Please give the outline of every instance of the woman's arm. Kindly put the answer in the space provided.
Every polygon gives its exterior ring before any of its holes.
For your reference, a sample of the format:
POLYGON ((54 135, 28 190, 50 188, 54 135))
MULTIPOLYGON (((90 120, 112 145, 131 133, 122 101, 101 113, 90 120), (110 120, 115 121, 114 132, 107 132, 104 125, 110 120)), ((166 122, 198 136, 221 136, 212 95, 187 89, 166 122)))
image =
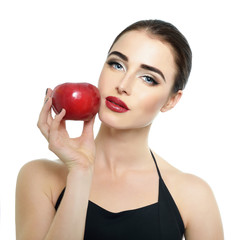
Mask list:
POLYGON ((186 240, 223 240, 224 238, 223 229, 219 210, 213 193, 209 185, 202 180, 195 176, 191 175, 187 175, 185 180, 189 183, 186 183, 185 194, 186 204, 184 208, 187 214, 187 223, 185 236, 186 240))
POLYGON ((76 169, 68 173, 67 177, 65 193, 57 212, 55 211, 56 193, 60 193, 64 185, 65 177, 62 173, 64 181, 54 175, 59 174, 59 170, 53 170, 54 168, 58 168, 58 163, 54 163, 44 160, 38 160, 27 163, 21 170, 18 177, 16 192, 16 239, 19 240, 61 239, 83 239, 87 206, 88 206, 88 199, 91 182, 91 172, 83 172, 76 169), (61 188, 56 184, 59 179, 61 188), (55 202, 54 199, 54 190, 55 192, 55 202), (54 189, 56 186, 58 190, 54 189))
POLYGON ((62 120, 65 114, 65 109, 53 119, 51 115, 51 90, 49 89, 46 97, 45 102, 39 117, 38 126, 42 133, 49 143, 49 149, 54 152, 65 165, 68 170, 65 194, 56 214, 53 202, 53 192, 51 188, 51 171, 41 162, 33 162, 25 165, 19 173, 16 192, 16 232, 17 240, 38 239, 59 239, 83 239, 84 233, 86 215, 92 178, 95 155, 95 145, 93 135, 93 127, 94 119, 84 123, 83 131, 81 137, 73 139, 69 137, 65 127, 65 122, 62 120))
POLYGON ((57 212, 55 216, 48 232, 44 239, 48 240, 55 239, 83 239, 84 235, 86 215, 87 211, 90 189, 92 176, 92 172, 82 172, 77 169, 71 171, 68 175, 65 193, 57 212))

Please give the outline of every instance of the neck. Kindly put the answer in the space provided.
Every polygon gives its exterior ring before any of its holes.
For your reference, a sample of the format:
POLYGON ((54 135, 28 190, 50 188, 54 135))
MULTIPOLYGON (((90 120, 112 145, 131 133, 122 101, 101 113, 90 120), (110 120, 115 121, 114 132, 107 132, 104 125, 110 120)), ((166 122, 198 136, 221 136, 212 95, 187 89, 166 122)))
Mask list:
POLYGON ((148 145, 148 136, 151 125, 149 125, 143 128, 137 129, 124 130, 118 129, 114 129, 102 123, 98 134, 95 140, 96 146, 96 152, 97 156, 96 160, 96 164, 102 164, 107 167, 112 171, 117 169, 121 171, 125 169, 140 167, 146 165, 146 160, 150 158, 150 153, 148 145))

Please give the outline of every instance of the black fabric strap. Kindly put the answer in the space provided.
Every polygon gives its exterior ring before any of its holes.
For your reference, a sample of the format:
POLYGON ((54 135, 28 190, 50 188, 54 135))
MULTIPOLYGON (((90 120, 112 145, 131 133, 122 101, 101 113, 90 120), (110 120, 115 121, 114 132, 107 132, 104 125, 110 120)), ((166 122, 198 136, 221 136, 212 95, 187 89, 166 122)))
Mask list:
POLYGON ((59 196, 55 205, 55 210, 57 211, 58 208, 60 204, 64 194, 65 190, 65 188, 64 188, 59 196))
POLYGON ((151 154, 153 159, 156 166, 157 171, 160 179, 161 179, 161 176, 160 171, 157 164, 156 160, 153 153, 152 152, 150 148, 150 150, 151 154))

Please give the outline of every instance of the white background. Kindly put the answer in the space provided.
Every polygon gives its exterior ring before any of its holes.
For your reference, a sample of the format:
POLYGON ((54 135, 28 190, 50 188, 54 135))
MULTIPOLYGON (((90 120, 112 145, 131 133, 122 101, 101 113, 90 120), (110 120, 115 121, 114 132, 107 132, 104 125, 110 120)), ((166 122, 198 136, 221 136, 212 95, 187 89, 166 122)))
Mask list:
MULTIPOLYGON (((235 240, 239 238, 240 195, 239 190, 240 177, 238 164, 240 160, 239 147, 240 129, 239 92, 240 84, 239 71, 240 65, 239 8, 236 1, 206 0, 199 1, 175 0, 120 1, 106 0, 97 1, 27 0, 16 1, 10 0, 2 0, 0 4, 0 110, 1 162, 0 166, 1 188, 0 196, 1 206, 1 233, 4 238, 10 240, 15 239, 15 187, 17 175, 22 165, 34 159, 43 158, 55 159, 56 158, 48 149, 47 144, 37 128, 36 124, 47 86, 53 88, 58 84, 65 82, 89 82, 97 86, 98 78, 109 47, 117 34, 128 25, 140 19, 156 18, 171 22, 180 29, 189 41, 193 52, 193 67, 190 79, 182 99, 175 109, 170 112, 159 115, 154 122, 150 138, 150 147, 172 164, 183 171, 195 174, 206 180, 213 189, 221 212, 226 239, 235 240)), ((68 129, 73 136, 81 133, 81 122, 68 122, 68 129)), ((95 134, 99 126, 98 118, 95 127, 95 134)))

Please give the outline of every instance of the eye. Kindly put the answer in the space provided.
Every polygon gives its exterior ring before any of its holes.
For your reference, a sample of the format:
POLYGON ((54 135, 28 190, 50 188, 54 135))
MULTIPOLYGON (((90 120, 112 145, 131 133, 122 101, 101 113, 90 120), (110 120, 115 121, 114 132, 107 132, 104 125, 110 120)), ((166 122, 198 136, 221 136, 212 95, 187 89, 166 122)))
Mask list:
POLYGON ((159 83, 155 80, 153 80, 155 79, 149 76, 144 76, 142 77, 145 82, 150 85, 158 85, 159 83))
POLYGON ((107 64, 115 69, 120 71, 124 70, 124 67, 119 63, 115 61, 108 61, 107 64))

